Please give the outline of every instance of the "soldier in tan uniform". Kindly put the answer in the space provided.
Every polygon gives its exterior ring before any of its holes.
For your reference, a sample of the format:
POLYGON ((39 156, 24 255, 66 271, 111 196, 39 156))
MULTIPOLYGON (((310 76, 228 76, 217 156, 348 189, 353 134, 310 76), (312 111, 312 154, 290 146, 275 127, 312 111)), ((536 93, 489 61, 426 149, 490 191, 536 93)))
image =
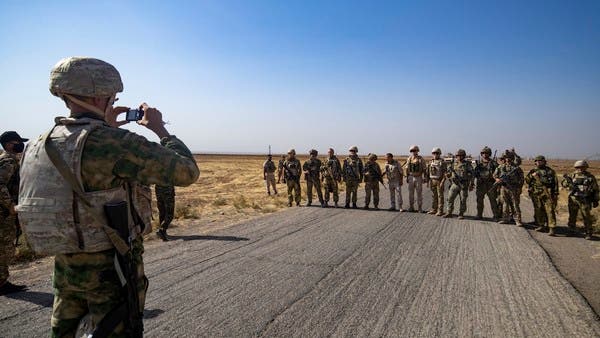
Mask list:
POLYGON ((517 226, 522 227, 523 225, 521 217, 520 201, 520 197, 524 180, 524 175, 523 171, 515 162, 515 152, 506 150, 503 155, 504 163, 497 168, 494 174, 496 184, 500 186, 500 192, 503 208, 503 219, 497 223, 506 224, 510 222, 512 216, 517 226))
POLYGON ((301 189, 300 182, 301 170, 302 170, 300 162, 296 157, 296 153, 295 149, 290 149, 288 152, 288 156, 286 160, 283 164, 284 176, 285 181, 287 185, 288 199, 288 206, 291 207, 294 199, 296 203, 296 206, 300 206, 301 198, 301 189))
POLYGON ((374 210, 379 210, 379 183, 383 183, 383 177, 381 169, 377 162, 377 158, 376 154, 369 154, 368 159, 364 166, 365 194, 365 202, 364 209, 368 211, 371 198, 371 194, 373 197, 374 210))
POLYGON ((275 195, 277 195, 277 191, 275 179, 275 174, 276 168, 274 163, 272 160, 272 155, 268 155, 268 159, 263 163, 263 179, 265 182, 268 196, 269 195, 271 195, 271 187, 272 187, 275 195))
POLYGON ((600 191, 597 180, 594 175, 587 171, 588 165, 587 161, 583 160, 579 160, 574 163, 574 167, 576 171, 570 174, 565 174, 561 183, 563 187, 569 189, 569 198, 568 202, 569 216, 568 225, 570 230, 573 231, 576 229, 577 214, 581 213, 583 219, 585 235, 585 240, 593 240, 593 227, 594 218, 591 213, 592 209, 599 207, 600 195, 600 191))
POLYGON ((391 205, 388 210, 393 211, 397 211, 404 212, 403 205, 402 193, 401 189, 403 184, 403 173, 402 166, 399 161, 394 159, 392 153, 386 153, 386 162, 384 170, 388 181, 388 187, 390 194, 390 199, 391 205), (396 195, 398 199, 398 210, 396 207, 396 195))
POLYGON ((363 179, 363 163, 357 154, 358 150, 357 146, 352 146, 349 150, 349 156, 344 160, 343 165, 343 170, 342 172, 343 178, 346 184, 346 191, 345 208, 350 208, 350 203, 352 200, 352 208, 355 209, 357 208, 357 191, 359 186, 363 179))
POLYGON ((548 231, 550 236, 555 236, 556 218, 556 206, 558 198, 558 180, 555 171, 546 165, 546 160, 544 156, 538 155, 535 159, 536 167, 530 170, 525 177, 525 181, 528 186, 528 192, 534 207, 534 216, 537 227, 535 230, 542 232, 548 231))
POLYGON ((431 209, 428 213, 433 215, 442 216, 444 213, 444 205, 445 175, 447 171, 446 164, 441 157, 442 150, 437 147, 432 149, 432 159, 427 166, 427 168, 425 176, 429 182, 429 186, 432 192, 432 205, 431 209))
POLYGON ((423 200, 422 195, 422 186, 426 181, 423 176, 424 176, 426 169, 426 164, 424 159, 419 154, 419 146, 414 145, 409 148, 411 154, 405 163, 406 171, 406 180, 408 184, 409 200, 409 212, 415 212, 414 204, 415 200, 414 195, 416 190, 417 199, 418 212, 423 212, 422 204, 423 200))
POLYGON ((341 164, 339 160, 336 156, 333 148, 329 148, 328 153, 328 158, 324 160, 321 168, 321 172, 323 184, 324 193, 325 207, 327 207, 330 199, 330 193, 334 194, 333 195, 334 207, 338 208, 339 194, 338 184, 341 180, 342 174, 342 169, 341 164))

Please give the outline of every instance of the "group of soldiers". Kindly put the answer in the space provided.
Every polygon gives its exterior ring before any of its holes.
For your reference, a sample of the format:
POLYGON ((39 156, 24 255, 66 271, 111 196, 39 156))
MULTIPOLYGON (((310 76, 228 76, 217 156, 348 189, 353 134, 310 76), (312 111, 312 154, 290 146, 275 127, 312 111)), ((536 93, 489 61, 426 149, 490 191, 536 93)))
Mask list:
MULTIPOLYGON (((446 218, 454 217, 455 200, 459 198, 457 219, 464 219, 469 192, 475 190, 476 198, 476 220, 482 220, 486 195, 490 205, 493 221, 503 224, 514 222, 518 226, 523 226, 520 204, 520 197, 525 183, 534 207, 536 230, 555 236, 557 206, 559 190, 559 182, 554 170, 549 167, 544 156, 535 157, 535 167, 525 174, 521 167, 521 158, 514 149, 505 151, 498 160, 492 156, 492 149, 486 146, 482 149, 478 161, 467 157, 465 150, 461 149, 443 159, 441 148, 432 149, 432 158, 427 162, 419 153, 419 147, 414 145, 409 148, 410 156, 402 165, 390 153, 386 153, 386 162, 383 170, 378 163, 376 154, 369 154, 364 162, 358 155, 358 147, 350 147, 348 157, 341 162, 331 147, 328 151, 328 156, 321 162, 316 149, 310 150, 308 160, 301 165, 293 148, 288 151, 287 156, 283 155, 278 164, 277 183, 283 179, 287 186, 288 196, 288 206, 301 206, 301 175, 305 176, 307 191, 307 206, 311 206, 315 189, 321 206, 327 208, 332 194, 334 207, 338 207, 339 198, 338 185, 344 180, 346 187, 345 208, 357 208, 357 190, 361 182, 365 182, 365 194, 364 209, 370 209, 372 200, 374 210, 379 210, 379 184, 385 185, 383 178, 387 178, 387 188, 390 194, 390 211, 424 212, 446 218), (432 206, 428 212, 423 209, 423 184, 430 188, 432 195, 432 206), (403 209, 401 189, 405 181, 408 185, 409 205, 407 210, 403 209), (449 184, 446 199, 444 194, 449 184)), ((586 239, 593 239, 592 227, 594 220, 590 210, 598 206, 599 196, 598 182, 588 170, 588 161, 581 160, 574 163, 575 172, 564 175, 561 185, 569 191, 568 205, 569 213, 569 232, 575 231, 578 213, 582 215, 586 239)), ((268 195, 272 186, 276 194, 275 174, 276 168, 270 155, 263 165, 264 178, 267 182, 268 195)))

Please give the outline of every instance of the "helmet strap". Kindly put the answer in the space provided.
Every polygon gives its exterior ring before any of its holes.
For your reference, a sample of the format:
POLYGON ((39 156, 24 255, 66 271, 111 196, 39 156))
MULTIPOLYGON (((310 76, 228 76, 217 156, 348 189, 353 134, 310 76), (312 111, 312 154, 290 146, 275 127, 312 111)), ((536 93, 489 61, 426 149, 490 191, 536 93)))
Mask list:
POLYGON ((112 106, 115 100, 116 95, 113 94, 110 98, 104 111, 97 107, 84 101, 80 100, 73 96, 69 94, 62 94, 71 101, 80 106, 87 109, 91 112, 96 114, 103 119, 105 119, 106 114, 111 110, 112 110, 112 106))

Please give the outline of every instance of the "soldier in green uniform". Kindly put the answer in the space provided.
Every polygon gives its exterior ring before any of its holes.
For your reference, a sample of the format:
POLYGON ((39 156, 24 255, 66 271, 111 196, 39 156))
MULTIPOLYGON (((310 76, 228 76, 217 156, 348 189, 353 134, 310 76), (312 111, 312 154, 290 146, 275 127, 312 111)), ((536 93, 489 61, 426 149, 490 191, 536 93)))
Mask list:
POLYGON ((451 185, 449 189, 448 202, 448 212, 442 217, 449 218, 453 216, 454 202, 456 197, 460 195, 460 205, 458 217, 459 219, 463 219, 467 208, 467 204, 468 192, 473 190, 474 186, 473 179, 474 176, 471 162, 465 160, 466 154, 465 150, 459 149, 455 155, 456 159, 446 173, 446 177, 451 180, 451 185))
POLYGON ((372 193, 373 199, 374 209, 378 211, 379 199, 379 182, 383 183, 383 177, 381 168, 377 162, 377 154, 368 154, 368 160, 364 166, 365 194, 365 204, 364 209, 368 211, 369 207, 372 193))
POLYGON ((319 152, 313 148, 309 153, 310 157, 303 165, 303 172, 304 172, 307 185, 307 207, 312 205, 313 190, 313 186, 315 189, 320 203, 322 207, 325 207, 321 187, 321 180, 320 175, 322 163, 317 157, 319 152))
POLYGON ((520 196, 524 180, 524 175, 523 171, 515 162, 515 158, 514 151, 507 151, 503 155, 504 163, 499 166, 494 173, 495 184, 500 186, 500 197, 502 201, 503 209, 503 218, 497 223, 506 224, 510 222, 512 217, 515 221, 516 225, 522 227, 523 225, 521 217, 520 202, 520 196))
POLYGON ((288 152, 288 156, 286 160, 283 164, 284 176, 285 181, 287 185, 288 199, 288 206, 291 207, 294 199, 296 203, 296 206, 300 206, 301 198, 300 175, 301 177, 301 165, 299 160, 295 158, 296 153, 295 149, 290 149, 288 152))
POLYGON ((168 241, 167 231, 169 226, 174 218, 175 204, 175 188, 171 185, 167 186, 155 185, 155 193, 156 197, 159 216, 159 228, 156 233, 158 237, 164 241, 168 241))
POLYGON ((145 115, 137 123, 152 131, 160 140, 160 145, 119 127, 128 121, 117 121, 117 116, 128 111, 128 107, 112 107, 117 93, 123 90, 120 74, 113 66, 101 60, 85 57, 71 57, 59 61, 51 71, 50 90, 52 94, 62 99, 70 111, 69 117, 56 118, 54 127, 42 137, 29 144, 23 155, 18 211, 22 226, 34 251, 56 255, 53 282, 55 294, 51 325, 51 337, 73 337, 82 318, 89 313, 93 325, 110 333, 110 337, 128 337, 139 336, 140 322, 136 326, 125 316, 113 311, 129 303, 139 305, 139 317, 143 310, 148 281, 144 274, 142 234, 150 232, 151 195, 147 187, 151 184, 185 186, 197 181, 200 172, 191 153, 184 143, 166 130, 161 112, 144 103, 139 106, 145 115), (123 221, 129 228, 129 234, 118 234, 101 214, 116 200, 124 201, 126 207, 123 221), (116 263, 117 255, 130 257, 134 264, 131 276, 135 276, 138 285, 122 284, 120 274, 124 274, 123 266, 116 263), (125 291, 128 287, 139 292, 135 295, 125 291), (129 246, 123 236, 128 236, 129 246))
POLYGON ((583 160, 575 161, 574 167, 576 171, 569 175, 565 174, 561 183, 562 186, 570 190, 568 203, 569 215, 568 227, 573 231, 576 227, 577 214, 581 212, 583 219, 585 235, 585 239, 590 240, 593 238, 593 230, 592 226, 594 221, 594 217, 591 213, 592 208, 598 207, 600 198, 599 193, 599 187, 596 178, 592 174, 587 171, 588 165, 587 161, 583 160))
POLYGON ((549 236, 555 236, 556 219, 556 215, 555 211, 558 198, 558 182, 555 171, 546 165, 546 160, 544 156, 540 155, 535 158, 536 167, 530 170, 525 177, 525 181, 528 186, 528 192, 534 207, 534 216, 537 227, 535 231, 549 231, 549 236))
POLYGON ((271 195, 271 190, 270 188, 272 187, 274 191, 274 194, 277 195, 277 191, 275 179, 275 174, 276 168, 274 163, 272 160, 272 155, 268 155, 268 156, 267 160, 263 163, 263 179, 265 182, 268 196, 269 195, 271 195))
POLYGON ((477 214, 476 219, 482 219, 484 207, 484 199, 486 194, 490 203, 493 219, 496 222, 501 218, 497 200, 497 190, 492 188, 495 182, 493 175, 499 164, 492 158, 491 159, 492 151, 487 145, 480 151, 481 159, 482 160, 478 161, 474 171, 476 180, 476 192, 477 214))
POLYGON ((342 172, 343 178, 346 184, 346 197, 345 208, 350 208, 350 201, 352 201, 352 208, 357 209, 357 190, 360 183, 363 179, 363 164, 361 159, 357 156, 358 149, 355 145, 349 149, 349 156, 344 160, 343 164, 343 168, 342 172))
POLYGON ((427 213, 433 215, 442 216, 444 213, 444 188, 447 169, 446 164, 441 157, 441 149, 436 147, 432 149, 432 160, 428 163, 425 175, 426 180, 429 182, 429 186, 432 192, 432 205, 431 210, 427 213))
POLYGON ((0 135, 0 142, 4 150, 0 155, 0 295, 21 291, 27 287, 20 285, 16 285, 8 281, 9 275, 9 265, 13 262, 15 255, 15 245, 17 230, 17 218, 15 207, 18 202, 19 184, 19 157, 24 148, 24 143, 29 140, 22 138, 14 131, 8 131, 0 135))
POLYGON ((340 162, 334 154, 334 149, 329 148, 328 153, 328 157, 323 163, 321 167, 321 175, 323 183, 325 204, 326 208, 330 199, 330 193, 334 194, 333 195, 334 206, 337 208, 339 199, 338 184, 341 180, 341 176, 342 170, 340 162))

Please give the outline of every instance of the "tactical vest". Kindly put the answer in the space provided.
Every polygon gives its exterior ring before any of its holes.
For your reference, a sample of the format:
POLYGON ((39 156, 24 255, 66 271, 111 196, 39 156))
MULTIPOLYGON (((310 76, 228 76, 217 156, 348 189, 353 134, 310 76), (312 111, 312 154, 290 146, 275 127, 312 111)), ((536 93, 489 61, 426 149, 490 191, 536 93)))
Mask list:
POLYGON ((472 171, 470 167, 470 163, 466 161, 462 162, 457 162, 454 164, 454 168, 453 179, 457 179, 460 183, 464 183, 467 182, 472 174, 472 171))
POLYGON ((285 173, 285 178, 289 180, 298 180, 300 177, 300 162, 296 159, 292 160, 286 160, 284 163, 284 167, 286 168, 285 173))
MULTIPOLYGON (((85 200, 89 201, 89 206, 79 197, 60 171, 55 167, 46 150, 45 144, 46 136, 31 142, 24 153, 21 170, 22 180, 20 187, 18 211, 20 223, 35 253, 58 254, 102 251, 116 247, 115 241, 110 239, 108 234, 115 235, 108 226, 103 207, 106 203, 122 201, 128 201, 130 236, 135 239, 141 232, 140 222, 145 223, 144 232, 151 231, 150 219, 151 215, 151 196, 150 189, 136 184, 130 184, 131 189, 125 186, 104 190, 83 193, 85 200), (141 219, 133 221, 134 209, 141 219)), ((105 125, 102 121, 86 118, 77 119, 57 118, 57 124, 48 137, 76 179, 82 191, 81 168, 82 153, 87 138, 92 131, 105 125)))
POLYGON ((328 158, 326 164, 334 178, 338 178, 340 175, 341 168, 339 168, 339 166, 337 158, 335 157, 336 156, 328 158))
POLYGON ((592 197, 593 178, 584 174, 579 173, 575 173, 572 177, 574 188, 572 195, 579 198, 587 199, 592 197))
POLYGON ((386 175, 389 181, 399 181, 402 177, 401 173, 400 169, 401 170, 399 162, 396 160, 392 160, 392 163, 386 163, 385 166, 386 175))
POLYGON ((372 182, 376 182, 380 180, 381 178, 381 174, 379 169, 377 163, 369 161, 367 161, 364 166, 364 171, 365 181, 372 182))
POLYGON ((318 159, 309 159, 307 162, 307 168, 310 176, 316 178, 320 177, 319 176, 321 165, 321 161, 318 159))
POLYGON ((477 175, 479 179, 479 180, 494 181, 493 176, 493 174, 497 166, 496 166, 494 161, 490 160, 490 161, 486 163, 482 161, 478 163, 477 170, 477 175))
POLYGON ((267 173, 271 173, 275 172, 276 168, 274 162, 272 161, 266 160, 263 166, 265 170, 267 173))
POLYGON ((352 157, 348 157, 344 162, 345 171, 346 177, 350 179, 351 180, 360 180, 359 158, 357 156, 354 160, 352 157))
POLYGON ((417 174, 421 174, 424 170, 421 157, 419 156, 417 157, 410 157, 408 160, 407 166, 407 170, 408 174, 414 173, 417 174))
POLYGON ((432 159, 429 165, 429 178, 437 180, 441 179, 444 174, 443 169, 443 160, 441 159, 438 160, 432 159))

